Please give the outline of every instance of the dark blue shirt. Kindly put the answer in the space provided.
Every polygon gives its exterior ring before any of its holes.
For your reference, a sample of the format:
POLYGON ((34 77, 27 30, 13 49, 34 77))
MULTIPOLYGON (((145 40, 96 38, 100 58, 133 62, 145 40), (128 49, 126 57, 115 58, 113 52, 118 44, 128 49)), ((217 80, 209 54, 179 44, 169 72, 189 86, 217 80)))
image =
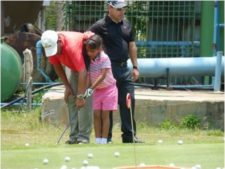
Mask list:
POLYGON ((111 62, 126 62, 129 56, 129 42, 135 41, 134 40, 134 35, 132 31, 132 27, 130 23, 125 19, 118 23, 113 22, 109 16, 107 16, 101 19, 91 26, 89 30, 101 36, 103 40, 104 47, 104 51, 107 53, 110 58, 111 62))

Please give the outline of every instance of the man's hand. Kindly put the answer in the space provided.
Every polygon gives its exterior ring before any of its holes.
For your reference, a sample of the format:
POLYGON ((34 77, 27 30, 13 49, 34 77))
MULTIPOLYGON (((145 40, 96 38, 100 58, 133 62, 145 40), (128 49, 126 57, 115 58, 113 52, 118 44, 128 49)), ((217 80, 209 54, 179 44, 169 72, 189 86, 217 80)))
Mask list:
POLYGON ((64 95, 64 99, 66 103, 68 103, 68 99, 70 95, 73 95, 73 91, 72 91, 71 87, 66 87, 65 90, 64 95))
POLYGON ((85 104, 85 99, 82 99, 78 98, 77 97, 76 102, 75 104, 78 109, 84 106, 85 104))
POLYGON ((132 79, 134 83, 136 80, 138 80, 139 76, 139 70, 136 68, 134 68, 132 74, 132 79))

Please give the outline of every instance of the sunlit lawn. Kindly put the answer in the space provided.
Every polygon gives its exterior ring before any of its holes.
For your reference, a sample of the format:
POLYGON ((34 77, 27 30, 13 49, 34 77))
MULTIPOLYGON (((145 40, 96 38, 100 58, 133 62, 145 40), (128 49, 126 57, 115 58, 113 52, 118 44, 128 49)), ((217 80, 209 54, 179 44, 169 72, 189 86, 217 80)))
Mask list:
POLYGON ((218 167, 223 168, 224 166, 224 139, 223 132, 219 131, 196 130, 175 129, 164 130, 147 126, 144 124, 138 124, 138 136, 146 142, 143 144, 121 144, 120 131, 120 125, 115 123, 113 135, 113 144, 103 145, 95 145, 93 139, 94 141, 93 131, 91 138, 91 143, 87 145, 65 145, 64 143, 68 137, 68 130, 60 144, 56 146, 56 142, 64 127, 65 126, 55 126, 51 124, 41 123, 39 120, 39 109, 35 111, 27 113, 14 113, 7 111, 1 111, 1 168, 6 169, 54 169, 61 168, 62 165, 67 165, 68 168, 81 168, 83 160, 88 160, 90 166, 98 166, 103 169, 112 168, 119 166, 136 165, 143 163, 147 165, 169 165, 174 164, 178 166, 189 168, 197 164, 201 165, 203 169, 213 169, 218 167), (93 159, 87 159, 87 153, 93 153, 93 159), (46 166, 42 162, 44 158, 48 158, 49 162, 46 166), (65 156, 69 156, 72 160, 68 162, 64 161, 65 156), (181 139, 185 143, 178 146, 177 141, 181 139), (114 152, 119 152, 120 156, 117 158, 113 156, 114 152), (160 139, 164 141, 161 143, 157 143, 160 139))

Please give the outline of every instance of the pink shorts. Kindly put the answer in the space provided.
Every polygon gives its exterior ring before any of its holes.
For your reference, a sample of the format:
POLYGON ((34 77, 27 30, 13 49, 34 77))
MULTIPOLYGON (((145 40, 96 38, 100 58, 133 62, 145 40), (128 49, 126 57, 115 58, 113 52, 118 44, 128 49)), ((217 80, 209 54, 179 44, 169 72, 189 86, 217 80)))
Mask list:
POLYGON ((94 90, 92 104, 93 109, 96 110, 117 110, 118 102, 118 90, 116 86, 116 84, 110 86, 105 88, 99 89, 94 90))

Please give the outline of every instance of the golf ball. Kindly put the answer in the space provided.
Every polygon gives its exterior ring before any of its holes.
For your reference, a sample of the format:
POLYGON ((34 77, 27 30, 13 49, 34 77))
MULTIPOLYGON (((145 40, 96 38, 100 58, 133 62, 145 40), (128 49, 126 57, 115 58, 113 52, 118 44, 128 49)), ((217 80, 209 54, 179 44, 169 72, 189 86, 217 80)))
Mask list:
POLYGON ((175 164, 174 163, 170 163, 169 166, 171 167, 175 167, 175 164))
POLYGON ((43 164, 48 164, 49 161, 46 157, 43 161, 43 164))
POLYGON ((177 144, 178 143, 180 145, 184 144, 183 143, 183 140, 178 140, 177 144))
POLYGON ((163 143, 163 140, 159 139, 158 142, 159 143, 161 143, 159 144, 163 143))
POLYGON ((30 146, 29 143, 25 143, 26 148, 27 147, 30 146))
POLYGON ((88 153, 88 158, 91 159, 93 158, 93 154, 92 153, 88 153))
POLYGON ((64 159, 65 162, 68 162, 72 159, 68 156, 66 156, 64 159))
POLYGON ((101 169, 97 166, 88 166, 86 167, 81 167, 81 169, 101 169))
POLYGON ((201 165, 199 164, 198 164, 194 166, 195 168, 196 169, 201 169, 201 165))
POLYGON ((141 167, 145 166, 145 163, 140 163, 139 166, 141 167))
POLYGON ((120 153, 119 152, 115 152, 114 155, 115 157, 119 157, 120 155, 120 153))
POLYGON ((67 169, 69 168, 65 165, 62 165, 60 169, 67 169))
POLYGON ((88 161, 86 160, 83 161, 83 166, 87 166, 88 165, 88 161))

